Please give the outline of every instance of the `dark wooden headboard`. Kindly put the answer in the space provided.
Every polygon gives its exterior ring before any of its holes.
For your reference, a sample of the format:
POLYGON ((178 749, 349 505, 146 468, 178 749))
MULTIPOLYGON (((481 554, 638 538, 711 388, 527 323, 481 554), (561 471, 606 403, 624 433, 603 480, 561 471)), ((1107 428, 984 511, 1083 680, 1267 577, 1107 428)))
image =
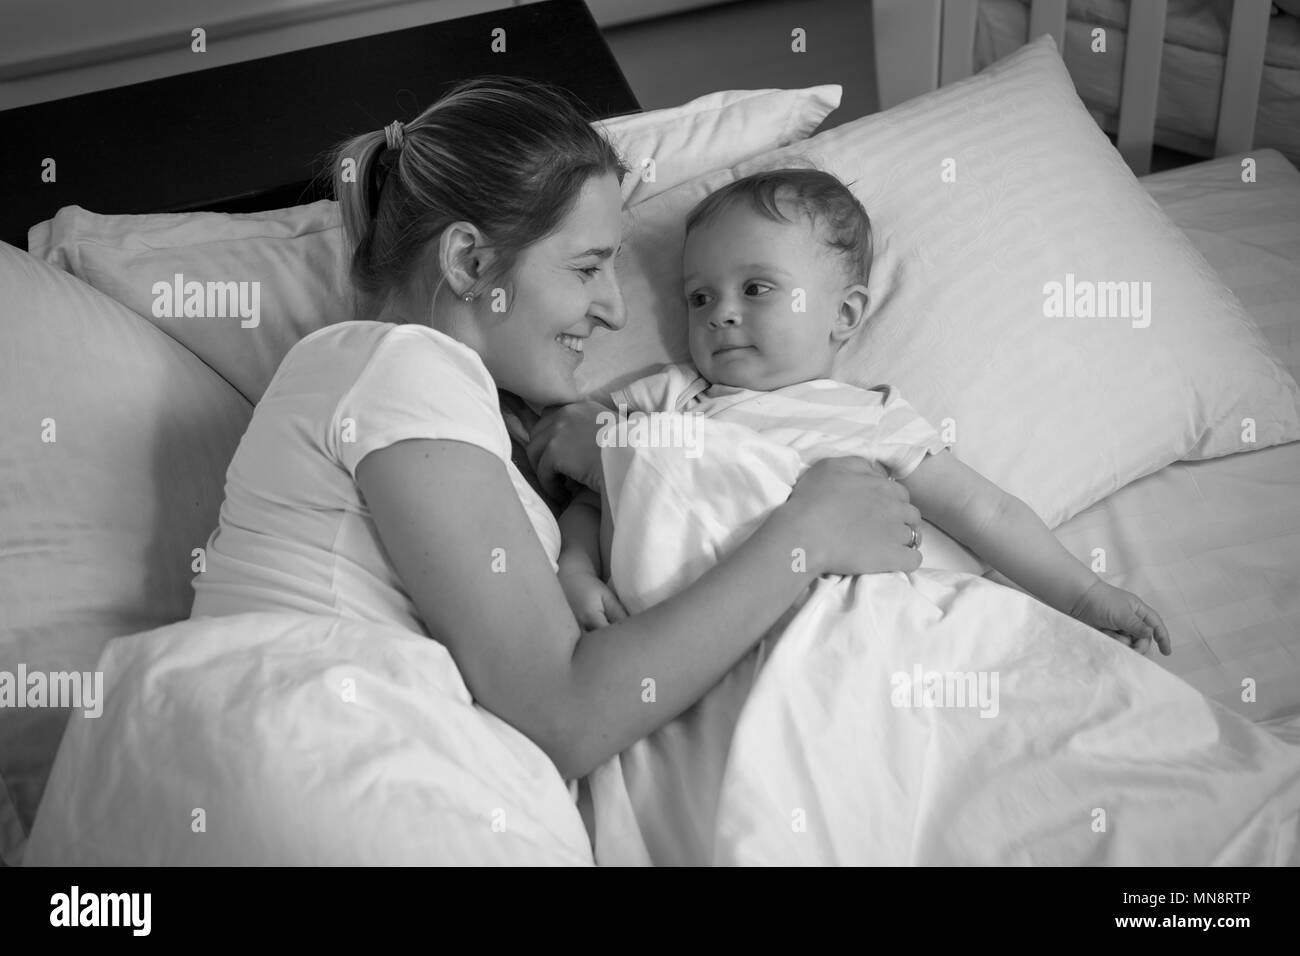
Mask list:
POLYGON ((69 203, 111 214, 205 210, 236 212, 276 208, 323 198, 316 165, 326 150, 348 135, 381 128, 395 119, 409 120, 457 81, 494 72, 550 81, 576 94, 593 119, 635 112, 640 106, 583 0, 546 1, 224 66, 0 112, 0 239, 25 250, 27 229, 69 203), (57 182, 42 183, 42 163, 47 156, 56 160, 57 182), (492 30, 506 30, 506 52, 491 52, 492 30))

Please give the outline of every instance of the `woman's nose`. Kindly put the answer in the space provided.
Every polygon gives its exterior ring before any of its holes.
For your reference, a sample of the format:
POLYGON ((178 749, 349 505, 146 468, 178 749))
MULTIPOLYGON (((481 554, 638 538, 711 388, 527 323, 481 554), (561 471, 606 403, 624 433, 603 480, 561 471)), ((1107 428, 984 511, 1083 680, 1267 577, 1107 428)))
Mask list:
POLYGON ((589 314, 611 330, 618 331, 626 325, 626 310, 620 287, 612 271, 605 285, 593 300, 589 314))

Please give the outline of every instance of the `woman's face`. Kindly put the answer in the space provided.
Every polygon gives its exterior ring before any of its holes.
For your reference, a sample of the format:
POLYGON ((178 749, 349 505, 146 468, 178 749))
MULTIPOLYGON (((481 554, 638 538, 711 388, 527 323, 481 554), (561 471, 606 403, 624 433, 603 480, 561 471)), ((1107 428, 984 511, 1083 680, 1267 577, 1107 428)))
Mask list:
POLYGON ((487 290, 474 302, 475 347, 498 386, 536 405, 548 406, 572 402, 581 398, 573 375, 583 359, 582 346, 598 325, 614 331, 625 325, 625 308, 615 276, 614 258, 621 247, 621 194, 617 178, 611 173, 587 179, 569 216, 555 233, 524 250, 518 257, 512 278, 514 295, 510 313, 492 311, 494 298, 503 301, 510 289, 487 290))

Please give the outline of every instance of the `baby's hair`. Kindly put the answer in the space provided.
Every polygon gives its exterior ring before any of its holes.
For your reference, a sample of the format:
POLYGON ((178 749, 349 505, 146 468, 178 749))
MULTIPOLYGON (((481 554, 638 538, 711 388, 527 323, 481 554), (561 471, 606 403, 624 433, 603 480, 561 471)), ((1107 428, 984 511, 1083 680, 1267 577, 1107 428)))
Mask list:
MULTIPOLYGON (((469 292, 476 294, 491 287, 512 270, 521 251, 558 230, 588 179, 613 171, 620 183, 628 170, 606 138, 587 121, 569 93, 548 83, 503 76, 487 76, 461 82, 403 127, 399 144, 390 149, 384 129, 358 135, 338 145, 331 153, 329 170, 351 253, 349 276, 356 293, 357 317, 370 318, 420 270, 428 267, 421 254, 451 222, 465 220, 475 225, 500 256, 469 292), (343 181, 344 160, 355 160, 355 182, 343 181)), ((439 286, 429 285, 431 299, 439 286)))
POLYGON ((845 276, 850 282, 867 284, 873 260, 873 248, 870 219, 865 209, 844 183, 832 174, 812 167, 802 168, 788 167, 757 172, 727 184, 701 200, 686 216, 686 234, 699 225, 707 223, 739 204, 743 204, 777 222, 794 222, 780 210, 778 201, 793 205, 799 214, 809 219, 823 242, 841 258, 845 276))

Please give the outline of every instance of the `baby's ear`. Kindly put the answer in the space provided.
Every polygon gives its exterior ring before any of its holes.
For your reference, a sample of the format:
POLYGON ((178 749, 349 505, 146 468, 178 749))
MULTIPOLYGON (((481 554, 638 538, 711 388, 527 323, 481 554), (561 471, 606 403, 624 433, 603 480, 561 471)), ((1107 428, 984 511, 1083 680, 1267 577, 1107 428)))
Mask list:
POLYGON ((842 298, 831 334, 832 340, 841 344, 856 335, 864 327, 869 308, 869 295, 866 286, 856 283, 847 290, 842 298))

